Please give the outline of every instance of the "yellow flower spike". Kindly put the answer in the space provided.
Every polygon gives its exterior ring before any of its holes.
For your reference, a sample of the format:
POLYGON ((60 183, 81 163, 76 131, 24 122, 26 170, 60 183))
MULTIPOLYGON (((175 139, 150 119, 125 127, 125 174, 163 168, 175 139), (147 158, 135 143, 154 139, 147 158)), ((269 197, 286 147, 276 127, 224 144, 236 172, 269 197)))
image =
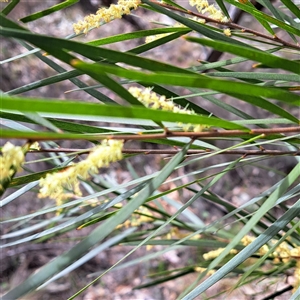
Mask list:
POLYGON ((225 248, 218 248, 218 249, 210 251, 204 254, 203 255, 204 260, 211 260, 217 257, 223 252, 225 248))
POLYGON ((300 286, 300 260, 299 257, 296 263, 296 268, 294 272, 294 276, 295 280, 293 284, 294 290, 293 288, 293 292, 297 292, 296 291, 300 286))
POLYGON ((147 245, 146 247, 146 251, 149 251, 155 247, 152 245, 147 245))
MULTIPOLYGON (((194 270, 195 272, 202 273, 206 271, 208 269, 200 267, 195 267, 194 270)), ((207 273, 208 277, 209 276, 215 273, 215 270, 209 270, 207 273)))
POLYGON ((280 262, 280 259, 277 257, 273 259, 273 263, 276 264, 280 264, 281 260, 280 262))
POLYGON ((48 174, 40 180, 40 190, 39 197, 42 198, 49 197, 54 199, 59 202, 69 197, 71 195, 66 196, 65 189, 73 189, 74 195, 81 196, 78 177, 86 180, 91 174, 95 174, 98 172, 98 168, 106 167, 112 162, 122 159, 122 155, 123 141, 115 140, 104 140, 101 144, 93 148, 93 149, 85 160, 83 160, 76 164, 70 166, 60 172, 48 174))
MULTIPOLYGON (((146 37, 145 42, 145 43, 149 43, 161 38, 162 38, 171 34, 173 33, 163 33, 161 34, 149 36, 146 37)), ((179 28, 185 27, 186 27, 186 26, 182 24, 177 22, 174 26, 170 26, 167 28, 174 28, 181 27, 179 28)))
POLYGON ((217 21, 225 23, 228 22, 228 18, 225 16, 224 15, 222 11, 216 8, 213 4, 211 5, 210 6, 207 0, 190 0, 189 3, 191 6, 195 6, 199 13, 203 14, 208 13, 208 16, 213 19, 217 21))
POLYGON ((29 150, 40 150, 40 146, 38 142, 35 142, 31 144, 29 148, 29 150))
POLYGON ((300 262, 300 246, 297 247, 290 250, 290 255, 295 258, 299 260, 300 262))
POLYGON ((255 237, 254 237, 247 235, 242 238, 241 243, 245 246, 249 245, 251 242, 255 240, 255 237))
POLYGON ((119 0, 117 4, 111 4, 109 8, 101 8, 97 11, 95 15, 91 14, 85 17, 83 21, 79 21, 77 24, 73 24, 73 28, 76 34, 85 33, 85 34, 90 30, 96 27, 97 28, 103 24, 111 21, 115 19, 120 19, 125 14, 130 14, 132 9, 137 9, 141 2, 140 0, 119 0))
POLYGON ((231 36, 231 30, 229 28, 225 28, 227 29, 223 29, 225 30, 223 31, 226 36, 231 36))
MULTIPOLYGON (((146 88, 143 90, 137 87, 130 87, 128 90, 135 98, 146 106, 146 107, 154 109, 167 111, 171 111, 175 113, 179 113, 193 115, 197 114, 193 110, 189 110, 185 108, 183 109, 173 103, 173 101, 165 99, 167 97, 163 95, 159 97, 156 93, 151 91, 151 88, 146 88)), ((178 125, 180 127, 185 131, 193 130, 196 132, 200 132, 209 127, 206 125, 201 125, 183 124, 179 122, 178 125)))
POLYGON ((262 256, 268 252, 269 251, 269 247, 266 245, 262 246, 259 250, 259 254, 262 256))
POLYGON ((0 183, 10 178, 15 174, 13 173, 20 171, 25 160, 25 156, 24 151, 21 146, 14 146, 12 143, 8 142, 2 147, 1 153, 2 151, 2 156, 0 156, 0 183))
MULTIPOLYGON (((218 249, 210 251, 204 254, 203 255, 204 260, 211 260, 217 257, 223 252, 225 248, 218 248, 218 249)), ((239 252, 235 249, 231 249, 229 253, 230 254, 234 254, 234 255, 238 253, 239 252)))
POLYGON ((195 267, 194 270, 195 272, 202 273, 206 271, 206 268, 199 267, 195 267))
POLYGON ((171 34, 172 33, 164 33, 163 34, 153 35, 151 36, 147 36, 145 40, 145 43, 149 43, 161 38, 162 38, 171 34))

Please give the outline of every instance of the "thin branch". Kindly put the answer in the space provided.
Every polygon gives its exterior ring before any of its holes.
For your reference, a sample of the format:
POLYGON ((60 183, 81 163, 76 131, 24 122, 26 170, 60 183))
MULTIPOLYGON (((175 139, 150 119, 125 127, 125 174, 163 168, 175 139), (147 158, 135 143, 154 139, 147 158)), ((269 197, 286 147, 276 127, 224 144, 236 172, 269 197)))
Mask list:
POLYGON ((194 139, 202 139, 216 137, 238 137, 236 138, 244 137, 248 135, 253 136, 257 135, 261 135, 265 136, 274 134, 295 133, 300 132, 300 126, 295 126, 291 127, 280 127, 265 129, 250 129, 249 131, 243 130, 218 130, 210 129, 209 131, 197 132, 169 131, 166 127, 163 133, 147 134, 148 133, 128 134, 117 134, 113 135, 95 134, 73 134, 70 136, 55 134, 48 134, 48 136, 44 136, 38 135, 34 132, 25 132, 18 136, 13 133, 10 135, 5 135, 5 138, 24 139, 29 139, 33 141, 60 140, 85 140, 96 141, 105 139, 130 140, 140 140, 163 139, 170 137, 188 137, 194 139))
MULTIPOLYGON (((251 155, 262 155, 279 156, 283 155, 300 156, 300 150, 294 151, 267 150, 230 150, 220 153, 216 154, 238 155, 242 155, 246 156, 251 155)), ((123 154, 142 154, 146 155, 155 154, 164 154, 173 155, 177 154, 180 150, 174 149, 130 149, 124 148, 122 151, 123 154)), ((74 149, 68 148, 46 149, 42 148, 38 150, 31 150, 30 153, 61 153, 59 152, 65 153, 84 154, 88 153, 93 149, 74 149)), ((203 154, 212 153, 215 151, 210 149, 200 150, 192 150, 194 149, 186 151, 188 155, 203 154)))
POLYGON ((277 291, 274 293, 268 296, 263 298, 262 300, 268 300, 275 299, 275 297, 279 296, 293 289, 293 286, 292 285, 288 285, 288 286, 284 288, 281 290, 277 291))
POLYGON ((285 46, 293 49, 300 50, 300 45, 296 45, 283 40, 279 38, 275 35, 276 36, 270 36, 254 30, 247 28, 244 27, 232 22, 233 21, 226 22, 222 22, 209 17, 199 13, 196 13, 192 11, 188 10, 184 10, 165 3, 159 2, 154 0, 150 0, 150 2, 165 8, 176 11, 186 14, 198 17, 199 18, 204 19, 206 22, 218 24, 220 25, 229 27, 234 29, 238 29, 244 32, 250 33, 256 36, 262 37, 262 38, 274 41, 279 43, 285 46))

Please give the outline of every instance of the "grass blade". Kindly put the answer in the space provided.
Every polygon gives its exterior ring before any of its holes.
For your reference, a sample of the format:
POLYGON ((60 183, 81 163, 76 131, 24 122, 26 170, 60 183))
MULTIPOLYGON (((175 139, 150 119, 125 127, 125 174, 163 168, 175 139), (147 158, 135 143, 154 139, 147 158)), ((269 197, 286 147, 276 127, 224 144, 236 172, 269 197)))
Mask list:
POLYGON ((298 75, 299 75, 300 66, 300 62, 293 61, 279 57, 257 49, 252 49, 245 47, 235 45, 231 43, 227 43, 222 41, 210 40, 201 38, 187 37, 185 38, 189 41, 199 43, 199 44, 209 46, 219 50, 220 51, 228 52, 237 55, 245 57, 252 60, 257 61, 274 68, 280 68, 284 70, 290 71, 298 75))
POLYGON ((64 2, 57 4, 49 8, 42 11, 40 11, 25 17, 20 19, 21 22, 26 23, 42 18, 55 12, 65 8, 71 6, 79 1, 80 0, 65 0, 64 2))
POLYGON ((16 6, 20 1, 21 0, 11 0, 7 5, 1 12, 3 15, 8 15, 16 6))
POLYGON ((4 295, 4 299, 17 299, 25 295, 32 290, 38 287, 53 276, 64 269, 77 260, 91 247, 98 243, 110 234, 116 226, 122 223, 138 208, 145 202, 148 198, 168 177, 173 171, 176 166, 182 161, 189 146, 188 144, 185 148, 172 158, 170 162, 163 168, 159 174, 148 183, 145 188, 115 215, 96 228, 90 235, 70 250, 66 252, 49 263, 18 286, 4 295))

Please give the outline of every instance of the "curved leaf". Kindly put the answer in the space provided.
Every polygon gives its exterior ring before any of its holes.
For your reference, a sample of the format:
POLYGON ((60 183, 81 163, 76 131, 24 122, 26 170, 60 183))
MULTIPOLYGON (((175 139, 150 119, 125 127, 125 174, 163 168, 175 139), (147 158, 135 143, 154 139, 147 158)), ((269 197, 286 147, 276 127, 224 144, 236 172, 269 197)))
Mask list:
POLYGON ((43 17, 51 14, 62 9, 70 6, 78 2, 80 0, 65 0, 64 2, 57 4, 47 9, 38 12, 20 19, 21 22, 26 23, 39 19, 43 17))

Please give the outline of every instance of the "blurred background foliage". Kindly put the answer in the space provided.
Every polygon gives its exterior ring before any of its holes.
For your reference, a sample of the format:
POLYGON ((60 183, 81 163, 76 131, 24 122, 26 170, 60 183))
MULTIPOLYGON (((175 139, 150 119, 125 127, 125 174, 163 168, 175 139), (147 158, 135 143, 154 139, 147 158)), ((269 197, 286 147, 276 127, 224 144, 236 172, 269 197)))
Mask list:
MULTIPOLYGON (((222 16, 222 22, 209 11, 192 7, 193 1, 141 1, 139 8, 124 16, 95 28, 90 28, 86 34, 74 34, 73 24, 96 12, 99 7, 109 7, 113 1, 57 1, 33 2, 12 0, 1 4, 1 147, 8 142, 20 147, 26 156, 22 169, 17 171, 12 161, 13 176, 4 178, 3 160, 1 165, 3 194, 1 202, 1 291, 3 299, 86 299, 254 299, 296 299, 300 298, 299 179, 299 53, 300 17, 299 2, 290 0, 249 2, 232 0, 209 2, 222 16), (40 198, 40 180, 48 174, 65 174, 89 159, 89 153, 106 138, 124 140, 123 158, 80 179, 81 196, 72 185, 64 186, 67 197, 62 199, 40 198), (147 109, 127 91, 130 87, 149 88, 160 99, 167 100, 186 113, 167 112, 153 109, 153 101, 147 109), (203 131, 192 131, 198 125, 203 125, 203 131)), ((2 158, 8 160, 2 148, 2 158)))

